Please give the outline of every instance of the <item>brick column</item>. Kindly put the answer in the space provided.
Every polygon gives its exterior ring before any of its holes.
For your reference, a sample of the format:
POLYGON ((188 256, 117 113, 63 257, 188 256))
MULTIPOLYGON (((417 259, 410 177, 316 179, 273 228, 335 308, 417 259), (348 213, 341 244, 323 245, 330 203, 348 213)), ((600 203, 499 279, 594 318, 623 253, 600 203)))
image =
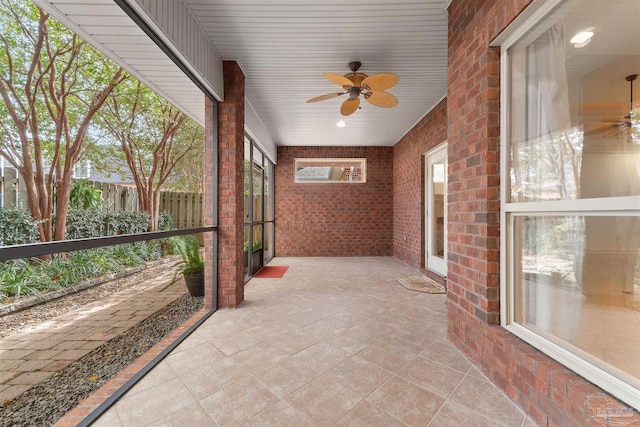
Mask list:
POLYGON ((233 61, 225 61, 223 65, 225 101, 218 104, 218 180, 218 204, 219 208, 218 223, 218 308, 236 308, 244 299, 244 269, 243 242, 244 230, 243 226, 244 152, 244 76, 238 64, 233 61))

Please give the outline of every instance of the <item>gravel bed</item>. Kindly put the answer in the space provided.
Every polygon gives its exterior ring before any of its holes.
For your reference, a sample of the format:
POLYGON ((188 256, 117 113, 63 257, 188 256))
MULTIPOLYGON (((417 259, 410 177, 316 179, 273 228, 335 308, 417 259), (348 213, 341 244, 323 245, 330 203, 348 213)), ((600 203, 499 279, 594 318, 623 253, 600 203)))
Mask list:
POLYGON ((128 288, 139 282, 155 277, 166 272, 169 267, 163 263, 130 275, 126 275, 86 289, 76 293, 70 294, 54 300, 36 305, 25 309, 0 316, 0 338, 15 334, 30 327, 64 314, 72 310, 110 295, 121 290, 128 288))
POLYGON ((83 357, 12 400, 0 405, 0 426, 47 426, 52 424, 68 411, 76 406, 83 400, 186 320, 203 306, 203 297, 194 297, 186 294, 135 326, 97 348, 83 357))

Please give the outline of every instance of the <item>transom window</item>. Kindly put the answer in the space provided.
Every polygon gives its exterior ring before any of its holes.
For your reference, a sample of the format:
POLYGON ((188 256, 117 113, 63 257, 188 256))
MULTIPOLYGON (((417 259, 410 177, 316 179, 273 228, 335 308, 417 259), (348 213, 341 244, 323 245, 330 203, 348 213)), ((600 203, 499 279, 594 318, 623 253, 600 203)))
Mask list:
POLYGON ((324 158, 301 158, 295 160, 295 183, 362 183, 366 182, 366 158, 336 158, 332 159, 324 158))

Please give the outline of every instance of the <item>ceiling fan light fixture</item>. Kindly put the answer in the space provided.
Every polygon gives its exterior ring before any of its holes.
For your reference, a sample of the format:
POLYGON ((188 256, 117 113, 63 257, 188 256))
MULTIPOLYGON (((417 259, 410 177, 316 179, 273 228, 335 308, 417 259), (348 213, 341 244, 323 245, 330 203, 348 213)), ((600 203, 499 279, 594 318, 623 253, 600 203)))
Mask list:
POLYGON ((348 99, 343 102, 341 106, 340 111, 343 116, 348 116, 352 114, 360 108, 360 94, 369 103, 376 106, 386 108, 394 107, 398 105, 398 101, 392 94, 383 91, 394 86, 398 83, 399 79, 395 74, 387 73, 381 73, 370 76, 358 71, 362 64, 358 61, 351 61, 349 65, 351 72, 344 75, 328 72, 325 73, 325 77, 330 81, 342 87, 345 92, 330 93, 309 99, 305 102, 310 103, 331 99, 343 95, 348 95, 348 99))
POLYGON ((342 128, 346 127, 347 124, 346 123, 344 120, 341 120, 337 122, 336 125, 338 128, 342 128))
POLYGON ((570 40, 570 44, 571 42, 573 44, 575 48, 581 48, 589 44, 594 34, 592 31, 582 31, 573 36, 570 40))

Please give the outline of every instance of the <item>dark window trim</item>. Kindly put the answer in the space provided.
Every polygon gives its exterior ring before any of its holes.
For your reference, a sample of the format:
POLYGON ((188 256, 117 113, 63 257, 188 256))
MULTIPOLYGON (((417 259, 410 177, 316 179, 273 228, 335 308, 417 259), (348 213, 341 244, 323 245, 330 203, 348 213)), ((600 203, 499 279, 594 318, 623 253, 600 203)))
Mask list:
POLYGON ((128 243, 160 239, 177 236, 217 231, 217 227, 204 227, 155 232, 100 237, 28 244, 0 247, 0 261, 5 261, 15 259, 35 257, 65 252, 69 252, 128 243))

